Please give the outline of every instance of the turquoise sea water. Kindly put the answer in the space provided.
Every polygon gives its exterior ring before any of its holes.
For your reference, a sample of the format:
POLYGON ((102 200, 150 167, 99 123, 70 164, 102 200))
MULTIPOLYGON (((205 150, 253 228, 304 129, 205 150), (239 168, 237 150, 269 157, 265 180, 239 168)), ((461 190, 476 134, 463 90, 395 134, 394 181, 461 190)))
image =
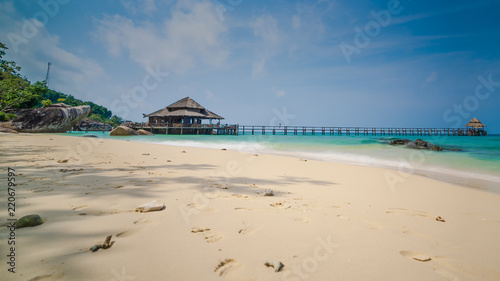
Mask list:
POLYGON ((471 180, 488 181, 488 187, 497 187, 500 191, 500 135, 493 135, 481 137, 433 136, 405 136, 397 137, 369 136, 291 135, 241 135, 237 136, 209 135, 164 135, 120 137, 110 137, 109 133, 95 132, 68 132, 68 135, 80 136, 86 134, 94 134, 101 138, 120 139, 140 142, 170 145, 235 150, 243 152, 277 154, 287 155, 310 159, 359 165, 374 166, 394 169, 412 173, 417 173, 446 180, 464 179, 463 184, 484 186, 477 183, 471 184, 471 180), (449 151, 437 152, 409 149, 402 146, 391 146, 386 143, 397 138, 407 138, 413 140, 420 138, 445 148, 459 149, 463 151, 449 151))

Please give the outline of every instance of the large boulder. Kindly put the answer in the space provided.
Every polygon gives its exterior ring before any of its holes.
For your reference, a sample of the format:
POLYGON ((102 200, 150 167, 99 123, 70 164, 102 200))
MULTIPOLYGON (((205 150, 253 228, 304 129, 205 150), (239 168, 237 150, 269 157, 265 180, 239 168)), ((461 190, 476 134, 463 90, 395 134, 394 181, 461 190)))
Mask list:
POLYGON ((9 128, 18 132, 31 133, 64 133, 72 129, 72 127, 90 114, 91 110, 90 106, 86 105, 74 107, 64 104, 55 104, 43 108, 27 109, 22 109, 17 112, 18 117, 8 122, 1 123, 0 127, 9 128))
POLYGON ((147 131, 143 129, 139 129, 137 132, 141 135, 155 135, 151 132, 147 131))
POLYGON ((110 135, 113 136, 126 136, 135 135, 139 135, 139 133, 135 130, 131 128, 124 126, 118 126, 110 132, 110 135))
POLYGON ((18 134, 18 132, 16 130, 9 128, 0 127, 0 133, 7 133, 18 134))

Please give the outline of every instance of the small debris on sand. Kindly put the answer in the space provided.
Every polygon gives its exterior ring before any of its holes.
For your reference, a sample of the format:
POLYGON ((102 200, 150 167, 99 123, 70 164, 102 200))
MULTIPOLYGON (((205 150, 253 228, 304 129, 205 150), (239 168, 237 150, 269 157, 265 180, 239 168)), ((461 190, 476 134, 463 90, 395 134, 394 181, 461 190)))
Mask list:
POLYGON ((411 258, 417 261, 423 262, 427 262, 431 260, 431 257, 424 255, 418 254, 420 255, 416 255, 411 258))
POLYGON ((274 196, 274 194, 273 190, 269 189, 266 189, 263 193, 262 191, 262 195, 265 196, 274 196))
POLYGON ((435 220, 441 222, 445 222, 445 219, 440 216, 437 216, 436 218, 435 216, 435 220))
POLYGON ((165 207, 166 206, 162 203, 157 203, 156 200, 136 207, 135 211, 138 212, 147 212, 163 210, 165 207))
POLYGON ((115 242, 111 242, 112 235, 108 235, 110 236, 107 236, 103 244, 97 244, 91 247, 90 250, 90 251, 95 252, 100 249, 107 249, 111 247, 114 243, 115 242))
POLYGON ((282 270, 284 266, 284 264, 279 261, 267 261, 263 264, 268 267, 273 267, 275 270, 275 272, 278 272, 282 270))

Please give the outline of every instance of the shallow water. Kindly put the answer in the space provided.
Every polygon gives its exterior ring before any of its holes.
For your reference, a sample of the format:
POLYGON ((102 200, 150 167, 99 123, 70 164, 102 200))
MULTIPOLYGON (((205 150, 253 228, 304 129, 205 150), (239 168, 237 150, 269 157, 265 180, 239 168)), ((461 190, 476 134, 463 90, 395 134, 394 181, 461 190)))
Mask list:
POLYGON ((108 132, 68 132, 67 135, 81 136, 87 134, 92 134, 102 138, 130 140, 139 142, 183 146, 235 150, 243 152, 279 154, 332 162, 389 168, 412 173, 417 173, 465 185, 493 188, 498 187, 500 192, 500 135, 493 135, 481 137, 453 136, 409 136, 395 137, 373 136, 287 135, 242 135, 236 136, 214 135, 170 135, 111 137, 108 132), (449 151, 437 152, 409 149, 405 147, 388 145, 390 141, 397 138, 407 138, 413 140, 420 138, 445 148, 452 149, 459 149, 462 151, 449 151), (487 181, 487 184, 480 182, 487 181))

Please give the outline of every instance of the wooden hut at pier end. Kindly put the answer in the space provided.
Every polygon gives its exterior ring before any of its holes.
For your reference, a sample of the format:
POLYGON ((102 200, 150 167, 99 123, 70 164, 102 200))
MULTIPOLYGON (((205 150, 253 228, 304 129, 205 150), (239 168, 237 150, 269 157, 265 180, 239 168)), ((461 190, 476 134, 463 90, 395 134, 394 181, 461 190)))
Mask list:
POLYGON ((186 97, 164 108, 144 116, 149 118, 148 125, 158 126, 162 125, 172 127, 189 127, 193 125, 202 124, 202 120, 219 120, 225 119, 224 118, 208 110, 189 97, 186 97))
POLYGON ((467 127, 467 135, 472 136, 483 136, 487 135, 487 131, 483 128, 487 127, 480 121, 476 118, 474 118, 464 127, 467 127))
POLYGON ((148 118, 148 122, 141 124, 141 128, 149 130, 154 133, 177 134, 237 134, 236 126, 220 126, 220 120, 224 119, 224 118, 208 110, 192 99, 188 97, 186 97, 164 108, 144 116, 144 118, 148 118), (209 124, 202 124, 202 120, 209 120, 209 124), (212 125, 213 119, 218 121, 216 125, 212 125))

